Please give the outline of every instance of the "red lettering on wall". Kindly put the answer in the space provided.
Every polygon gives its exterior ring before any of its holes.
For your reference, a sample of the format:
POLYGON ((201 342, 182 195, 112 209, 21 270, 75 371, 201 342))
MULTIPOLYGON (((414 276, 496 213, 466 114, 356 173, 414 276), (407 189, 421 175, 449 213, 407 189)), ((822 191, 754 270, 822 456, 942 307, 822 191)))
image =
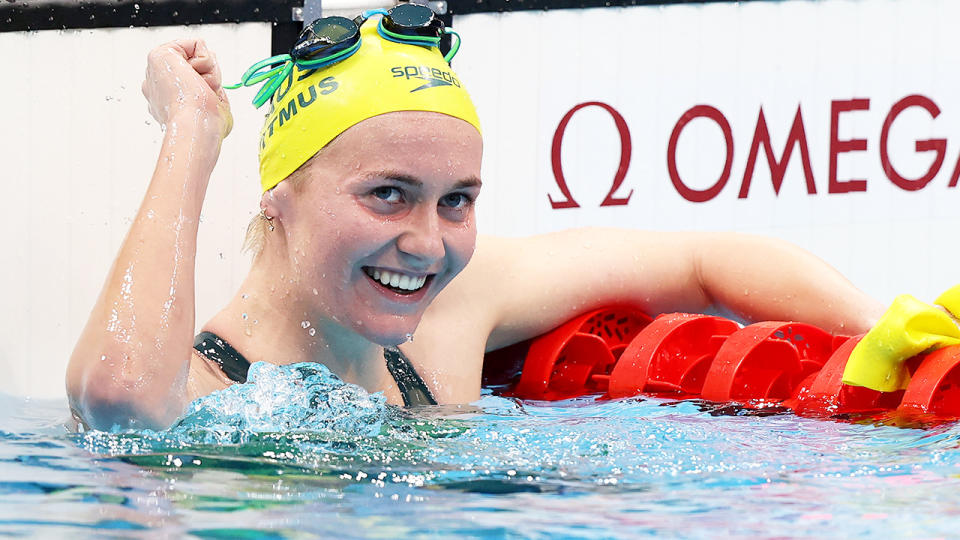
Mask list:
POLYGON ((925 152, 932 151, 936 152, 936 157, 928 170, 923 176, 912 180, 904 177, 897 172, 889 159, 888 146, 888 139, 889 131, 894 121, 902 111, 910 107, 920 107, 926 110, 934 119, 940 115, 940 109, 933 101, 923 95, 911 95, 902 99, 893 105, 884 122, 880 137, 880 157, 883 168, 887 176, 895 185, 907 191, 915 191, 923 188, 934 178, 939 171, 945 158, 946 143, 945 139, 916 140, 915 146, 916 152, 925 152))
POLYGON ((667 153, 667 164, 672 183, 679 194, 687 200, 693 202, 706 202, 718 195, 729 179, 733 160, 734 142, 729 122, 719 110, 709 105, 697 105, 685 112, 678 121, 674 128, 669 141, 667 153), (724 168, 717 182, 712 186, 704 190, 696 190, 688 187, 681 179, 676 165, 676 151, 679 138, 682 131, 689 122, 701 116, 713 120, 722 130, 726 144, 726 158, 724 168))
POLYGON ((613 197, 615 193, 624 181, 629 167, 632 151, 631 140, 628 126, 622 115, 610 105, 600 102, 585 102, 575 106, 566 113, 561 120, 554 134, 551 151, 551 162, 555 180, 565 200, 554 201, 548 193, 548 199, 553 209, 564 208, 576 208, 580 206, 574 199, 568 188, 562 169, 561 155, 562 141, 568 123, 577 111, 588 106, 598 106, 607 111, 613 118, 620 138, 621 152, 619 165, 610 190, 599 206, 610 206, 627 205, 632 194, 633 189, 623 198, 613 197))
POLYGON ((958 156, 958 159, 951 177, 948 187, 956 187, 960 178, 960 156, 958 156))
POLYGON ((866 139, 852 139, 842 141, 838 139, 839 125, 839 117, 841 113, 860 110, 869 110, 870 99, 854 99, 850 100, 835 100, 831 102, 830 148, 829 157, 828 193, 845 193, 855 191, 867 191, 866 179, 854 179, 843 181, 837 180, 837 163, 839 154, 854 151, 864 151, 868 148, 866 139))
POLYGON ((771 172, 771 177, 774 190, 778 196, 793 149, 798 144, 805 177, 808 194, 816 194, 816 187, 810 161, 809 150, 800 106, 798 107, 781 159, 777 160, 774 154, 768 128, 762 107, 761 107, 738 198, 747 198, 760 147, 762 144, 771 172))

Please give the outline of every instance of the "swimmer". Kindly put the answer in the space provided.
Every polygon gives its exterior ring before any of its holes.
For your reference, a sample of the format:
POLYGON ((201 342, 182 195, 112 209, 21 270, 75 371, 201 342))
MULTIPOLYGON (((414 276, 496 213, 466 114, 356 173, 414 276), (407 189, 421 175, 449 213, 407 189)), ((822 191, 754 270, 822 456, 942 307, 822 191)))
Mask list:
POLYGON ((477 115, 462 84, 436 47, 415 37, 438 37, 442 25, 421 7, 403 4, 388 15, 374 13, 361 25, 359 42, 347 19, 322 19, 308 28, 290 56, 268 61, 261 98, 270 108, 261 136, 260 171, 263 193, 246 241, 254 253, 251 270, 232 300, 196 332, 194 271, 199 218, 208 182, 233 122, 217 59, 202 41, 186 39, 164 44, 149 53, 143 92, 153 117, 165 128, 160 155, 144 198, 71 357, 66 380, 71 409, 90 428, 170 426, 192 400, 244 380, 249 362, 320 362, 344 380, 385 395, 392 404, 467 403, 480 398, 483 354, 544 333, 584 311, 614 304, 629 304, 649 314, 720 309, 746 320, 795 320, 851 335, 868 330, 884 308, 819 259, 783 241, 740 234, 581 229, 523 238, 477 236, 474 208, 481 191, 482 139, 477 115), (320 39, 334 25, 337 39, 320 39))

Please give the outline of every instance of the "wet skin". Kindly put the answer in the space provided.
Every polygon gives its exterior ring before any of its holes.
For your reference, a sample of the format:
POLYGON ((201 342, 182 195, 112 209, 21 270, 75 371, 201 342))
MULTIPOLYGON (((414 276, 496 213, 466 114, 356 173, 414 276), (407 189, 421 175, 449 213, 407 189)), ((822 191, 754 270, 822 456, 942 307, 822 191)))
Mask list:
POLYGON ((301 190, 282 183, 263 198, 266 215, 274 216, 281 242, 269 237, 267 242, 284 244, 265 256, 287 258, 287 274, 295 278, 303 296, 312 301, 305 308, 314 321, 330 320, 381 346, 403 343, 415 330, 424 311, 435 296, 464 268, 472 256, 476 239, 474 203, 480 191, 481 138, 478 132, 464 121, 436 113, 398 112, 371 118, 346 131, 296 173, 301 190), (408 292, 385 286, 370 276, 373 271, 403 274, 426 283, 417 290, 408 292))

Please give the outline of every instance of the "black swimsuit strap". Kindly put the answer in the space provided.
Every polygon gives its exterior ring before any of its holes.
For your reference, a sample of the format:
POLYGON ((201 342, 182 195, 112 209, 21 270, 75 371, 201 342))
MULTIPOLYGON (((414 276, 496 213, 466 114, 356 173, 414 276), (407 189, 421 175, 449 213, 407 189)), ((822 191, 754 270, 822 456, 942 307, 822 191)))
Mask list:
MULTIPOLYGON (((409 360, 399 349, 388 349, 384 348, 384 356, 388 370, 397 384, 405 406, 418 405, 436 405, 437 403, 430 391, 409 360)), ((236 382, 245 383, 250 366, 250 362, 227 342, 212 332, 205 331, 197 335, 195 339, 194 348, 203 356, 217 363, 228 378, 236 382)))
POLYGON ((388 370, 397 384, 402 395, 405 406, 418 405, 438 405, 436 400, 423 380, 416 371, 407 357, 398 349, 384 348, 384 356, 388 370))
POLYGON ((217 363, 228 378, 236 382, 246 383, 250 362, 227 342, 212 332, 202 332, 195 337, 194 348, 203 356, 217 363))

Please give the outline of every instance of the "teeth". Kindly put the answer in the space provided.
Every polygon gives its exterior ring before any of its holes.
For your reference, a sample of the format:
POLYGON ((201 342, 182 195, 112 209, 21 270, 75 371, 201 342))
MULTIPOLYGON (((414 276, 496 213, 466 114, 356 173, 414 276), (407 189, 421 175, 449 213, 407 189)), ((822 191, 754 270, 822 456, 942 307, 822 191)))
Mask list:
POLYGON ((388 285, 392 287, 410 291, 415 291, 424 286, 427 276, 417 277, 379 269, 366 268, 365 271, 370 277, 384 285, 388 285))

